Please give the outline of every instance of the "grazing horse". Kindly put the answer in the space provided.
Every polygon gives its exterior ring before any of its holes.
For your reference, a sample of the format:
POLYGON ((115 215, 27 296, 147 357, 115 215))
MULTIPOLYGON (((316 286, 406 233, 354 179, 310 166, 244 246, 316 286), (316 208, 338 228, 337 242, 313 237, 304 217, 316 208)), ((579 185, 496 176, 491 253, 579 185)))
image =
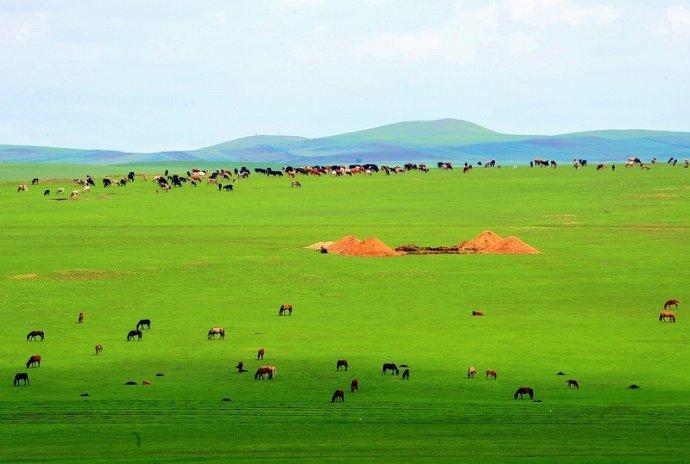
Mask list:
POLYGON ((249 372, 245 369, 244 368, 244 364, 241 360, 237 365, 236 368, 238 372, 238 373, 242 373, 249 372))
POLYGON ((474 378, 476 376, 477 372, 474 366, 470 366, 468 369, 467 374, 467 378, 470 379, 474 378))
POLYGON ((332 397, 331 402, 344 402, 344 390, 341 389, 337 389, 334 393, 332 397))
POLYGON ((487 379, 491 379, 496 380, 497 378, 497 373, 496 371, 492 369, 488 369, 487 371, 486 369, 486 375, 487 379))
POLYGON ((27 369, 33 367, 40 367, 41 361, 42 359, 40 355, 32 355, 26 363, 26 367, 27 369))
POLYGON ((350 388, 352 393, 353 393, 359 389, 359 380, 355 378, 351 382, 350 388))
POLYGON ((670 311, 662 311, 659 315, 659 321, 662 321, 667 322, 667 318, 669 322, 676 323, 676 317, 674 313, 670 311))
POLYGON ((279 316, 281 316, 286 315, 283 313, 287 312, 289 316, 290 315, 292 314, 293 308, 292 304, 282 304, 279 309, 279 316))
POLYGON ((403 371, 402 375, 402 379, 404 380, 408 380, 410 376, 410 372, 409 368, 407 368, 403 371))
POLYGON ((139 341, 141 341, 142 337, 143 334, 142 334, 141 330, 136 329, 128 332, 127 339, 127 341, 132 341, 135 337, 139 341))
POLYGON ((80 312, 78 316, 78 323, 80 323, 80 324, 84 322, 85 316, 84 312, 80 312))
POLYGON ((276 374, 278 372, 274 366, 267 365, 261 367, 256 371, 255 376, 255 380, 261 380, 263 379, 266 374, 271 381, 276 374))
POLYGON ((49 190, 51 189, 47 189, 45 190, 43 195, 45 196, 49 196, 51 191, 49 190))
POLYGON ((472 316, 476 316, 479 317, 484 316, 484 313, 482 311, 478 310, 473 310, 472 312, 472 316))
POLYGON ((349 367, 348 361, 344 359, 339 359, 341 360, 337 360, 336 366, 336 370, 339 371, 341 367, 344 367, 344 370, 347 371, 349 367))
POLYGON ((21 384, 25 386, 29 385, 29 378, 27 373, 17 373, 14 378, 13 385, 13 386, 17 386, 20 384, 20 380, 23 383, 21 384))
POLYGON ((665 310, 673 306, 676 308, 677 308, 680 303, 681 302, 677 299, 670 299, 665 302, 664 307, 665 310))
POLYGON ((136 325, 136 329, 140 330, 141 329, 145 329, 150 330, 151 328, 151 323, 150 319, 141 319, 136 325))
POLYGON ((382 367, 382 375, 386 373, 389 369, 394 375, 399 375, 399 370, 395 363, 384 363, 382 367))
POLYGON ((521 387, 516 390, 516 391, 514 395, 514 399, 518 399, 518 395, 522 400, 523 396, 524 395, 528 395, 532 400, 534 397, 534 392, 532 388, 530 387, 521 387))
POLYGON ((605 170, 607 166, 605 165, 607 164, 598 164, 596 168, 597 171, 605 170))
POLYGON ((225 337, 225 329, 220 327, 214 327, 209 330, 209 331, 207 336, 208 340, 215 339, 215 335, 219 335, 220 340, 223 340, 225 337))
POLYGON ((579 384, 577 380, 571 379, 566 381, 568 388, 574 388, 579 390, 579 384))
POLYGON ((36 340, 36 338, 39 338, 41 342, 42 341, 44 340, 45 336, 44 331, 40 330, 35 330, 28 333, 26 338, 28 342, 29 341, 36 340))
POLYGON ((264 348, 260 348, 257 353, 257 360, 263 360, 264 358, 265 350, 264 348))
POLYGON ((95 354, 98 355, 103 351, 103 348, 101 344, 97 344, 96 346, 95 344, 95 354))
POLYGON ((301 188, 302 186, 300 182, 298 181, 292 181, 291 183, 291 187, 294 188, 301 188))

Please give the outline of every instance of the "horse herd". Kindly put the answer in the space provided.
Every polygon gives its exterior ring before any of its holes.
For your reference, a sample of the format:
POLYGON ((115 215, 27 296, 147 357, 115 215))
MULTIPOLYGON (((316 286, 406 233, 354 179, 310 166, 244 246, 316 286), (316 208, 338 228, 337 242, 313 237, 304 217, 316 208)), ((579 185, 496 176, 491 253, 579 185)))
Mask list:
MULTIPOLYGON (((410 380, 410 368, 405 364, 383 363, 380 374, 384 375, 389 373, 396 376, 400 374, 400 368, 403 368, 402 380, 410 380)), ((150 330, 152 325, 151 319, 140 319, 137 323, 135 329, 129 331, 126 338, 127 342, 135 340, 141 341, 143 336, 143 330, 150 330)), ((680 300, 674 298, 667 300, 664 304, 664 309, 659 316, 659 321, 676 322, 676 315, 668 309, 672 307, 678 308, 680 300)), ((273 380, 277 373, 277 368, 272 365, 262 365, 255 371, 254 380, 273 380)), ((519 387, 513 395, 514 399, 522 399, 527 396, 534 401, 534 389, 530 387, 519 387)), ((213 327, 208 331, 207 340, 215 340, 217 335, 219 340, 225 340, 226 330, 222 327, 213 327)), ((23 372, 15 374, 13 386, 26 386, 30 385, 28 373, 23 372)), ((33 330, 27 334, 26 341, 45 341, 45 334, 44 330, 33 330)), ((27 369, 40 367, 42 359, 40 355, 31 355, 26 364, 27 369)), ((336 389, 331 398, 331 402, 345 402, 345 389, 336 389)), ((285 303, 278 308, 278 316, 292 315, 293 305, 285 303)), ((348 371, 350 365, 347 359, 337 359, 336 364, 336 371, 348 371)), ((486 369, 485 373, 487 380, 497 380, 499 374, 493 369, 486 369)), ((350 392, 355 394, 359 389, 359 379, 353 378, 350 384, 350 392)), ((474 379, 478 372, 474 366, 470 366, 467 371, 467 379, 474 379)), ((579 381, 569 378, 566 382, 568 388, 579 389, 579 381)), ((239 374, 248 372, 245 368, 244 364, 241 360, 236 367, 239 374)), ((265 355, 265 348, 260 348, 257 353, 257 360, 263 360, 265 355)), ((474 317, 481 317, 485 315, 483 311, 473 310, 471 314, 474 317)), ((96 356, 102 353, 104 347, 98 343, 95 347, 96 356)), ((83 323, 86 315, 80 311, 77 323, 83 323)), ((125 385, 136 385, 136 382, 130 381, 125 385)), ((150 381, 144 381, 143 385, 150 385, 150 381)), ((557 375, 564 375, 560 371, 557 375)))

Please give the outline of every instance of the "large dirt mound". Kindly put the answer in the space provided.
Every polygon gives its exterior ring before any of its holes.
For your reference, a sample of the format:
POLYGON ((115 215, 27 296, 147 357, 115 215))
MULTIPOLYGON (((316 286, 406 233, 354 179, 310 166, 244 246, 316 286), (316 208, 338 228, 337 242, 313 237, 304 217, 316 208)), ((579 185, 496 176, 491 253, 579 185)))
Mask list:
POLYGON ((518 238, 513 236, 511 236, 486 248, 481 252, 485 253, 508 254, 538 254, 539 250, 535 249, 518 238))
POLYGON ((362 243, 359 239, 353 236, 346 235, 331 245, 328 249, 328 253, 339 254, 347 254, 348 251, 358 246, 362 243))
POLYGON ((494 245, 495 245, 503 240, 500 236, 492 231, 488 230, 482 232, 474 238, 459 244, 458 249, 462 251, 475 252, 481 252, 494 245))
POLYGON ((373 256, 377 257, 390 256, 398 256, 404 254, 394 250, 376 237, 369 237, 357 246, 351 247, 343 254, 351 256, 373 256))

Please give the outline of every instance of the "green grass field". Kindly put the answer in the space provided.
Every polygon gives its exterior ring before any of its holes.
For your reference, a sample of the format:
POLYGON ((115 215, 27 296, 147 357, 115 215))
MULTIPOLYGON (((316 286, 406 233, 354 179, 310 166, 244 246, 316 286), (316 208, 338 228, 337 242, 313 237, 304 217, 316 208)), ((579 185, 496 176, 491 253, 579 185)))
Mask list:
POLYGON ((289 181, 253 176, 226 194, 206 185, 156 195, 151 181, 105 190, 99 185, 79 201, 52 201, 43 197, 43 188, 73 187, 67 180, 33 187, 26 193, 16 193, 16 185, 34 177, 70 177, 85 173, 128 172, 128 167, 0 166, 0 462, 216 462, 239 461, 384 462, 680 463, 690 461, 690 328, 688 282, 690 275, 690 170, 658 166, 647 172, 638 169, 597 172, 592 168, 484 170, 346 178, 303 178, 303 189, 289 189, 289 181), (347 234, 378 237, 393 246, 409 243, 436 245, 459 243, 485 229, 520 237, 543 252, 532 256, 464 255, 357 258, 325 256, 301 247, 347 234), (676 325, 656 321, 664 301, 672 296, 682 300, 676 325), (360 378, 361 390, 338 405, 329 401, 335 388, 347 388, 352 378, 360 378), (408 363, 411 380, 379 374, 382 362, 408 363), (126 333, 143 317, 154 323, 141 342, 125 342, 126 333), (274 381, 254 381, 252 373, 260 363, 278 366, 274 381), (512 399, 516 387, 532 385, 540 402, 512 399), (229 334, 224 341, 206 341, 211 326, 224 326, 229 334), (30 372, 30 387, 10 386, 16 372, 30 372), (45 342, 26 342, 25 335, 37 327, 46 331, 45 342), (24 364, 33 353, 44 357, 41 368, 26 370, 24 364), (277 317, 277 308, 286 301, 296 307, 292 317, 277 317), (350 372, 335 372, 336 359, 349 359, 350 372), (251 373, 238 376, 232 367, 242 359, 251 373), (498 370, 498 381, 487 381, 482 374, 487 367, 498 370), (123 386, 129 380, 151 379, 152 386, 123 386), (580 380, 580 391, 566 389, 567 378, 580 380), (470 364, 481 374, 471 381, 464 378, 470 364), (267 348, 264 362, 253 359, 259 346, 267 348), (471 318, 470 311, 479 308, 487 313, 485 318, 471 318), (78 311, 86 311, 86 323, 76 324, 78 311), (105 346, 101 356, 93 355, 96 342, 105 346))

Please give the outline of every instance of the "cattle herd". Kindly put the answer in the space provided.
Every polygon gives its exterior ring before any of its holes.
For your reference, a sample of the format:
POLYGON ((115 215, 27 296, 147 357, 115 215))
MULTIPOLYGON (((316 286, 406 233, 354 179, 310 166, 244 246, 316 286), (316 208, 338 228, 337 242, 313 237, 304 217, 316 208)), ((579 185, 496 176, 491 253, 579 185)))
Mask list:
MULTIPOLYGON (((140 319, 133 330, 127 332, 126 341, 141 341, 143 337, 143 330, 151 330, 152 324, 150 319, 140 319)), ((381 374, 385 375, 389 373, 396 376, 400 374, 400 369, 404 368, 401 379, 410 380, 410 370, 408 365, 387 362, 382 364, 381 374)), ((676 315, 668 309, 672 307, 678 308, 680 301, 676 298, 665 301, 663 310, 659 316, 659 321, 676 323, 676 315)), ((273 365, 262 365, 256 369, 254 380, 273 380, 277 373, 277 368, 273 365)), ((207 333, 207 340, 225 340, 226 330, 222 327, 212 327, 207 333)), ((514 394, 514 399, 522 399, 525 395, 534 401, 534 388, 526 386, 518 388, 514 394)), ((26 386, 30 385, 28 372, 16 373, 12 386, 26 386)), ((26 341, 37 341, 41 342, 45 340, 45 334, 43 330, 33 330, 26 335, 26 341)), ((37 368, 41 366, 42 358, 40 354, 30 355, 25 368, 37 368)), ((293 312, 293 304, 281 304, 278 310, 278 316, 291 316, 293 312)), ((336 389, 331 398, 331 402, 345 402, 345 389, 336 389)), ((336 364, 336 371, 348 372, 350 365, 347 359, 337 359, 336 364)), ((485 370, 486 380, 498 380, 498 374, 495 369, 490 368, 485 370)), ((573 378, 566 380, 567 388, 579 390, 580 385, 578 381, 573 378)), ((355 394, 359 389, 360 379, 354 378, 350 384, 350 392, 355 394)), ((477 374, 477 370, 474 366, 470 366, 467 371, 467 379, 474 379, 477 374)), ((235 368, 239 374, 248 372, 243 361, 239 361, 235 368)), ((263 347, 258 349, 256 359, 258 361, 263 361, 267 350, 263 347)), ((471 317, 485 317, 485 312, 477 310, 472 310, 471 317)), ((95 354, 100 355, 103 350, 102 344, 95 344, 95 354)), ((82 324, 85 319, 85 313, 79 312, 78 323, 82 324)), ((129 380, 124 385, 138 385, 135 381, 129 380)), ((151 381, 143 380, 142 385, 150 385, 151 381)), ((636 385, 632 385, 628 388, 640 388, 636 385)), ((565 375, 562 371, 556 375, 565 375)), ((156 376, 163 376, 161 372, 156 376)))

